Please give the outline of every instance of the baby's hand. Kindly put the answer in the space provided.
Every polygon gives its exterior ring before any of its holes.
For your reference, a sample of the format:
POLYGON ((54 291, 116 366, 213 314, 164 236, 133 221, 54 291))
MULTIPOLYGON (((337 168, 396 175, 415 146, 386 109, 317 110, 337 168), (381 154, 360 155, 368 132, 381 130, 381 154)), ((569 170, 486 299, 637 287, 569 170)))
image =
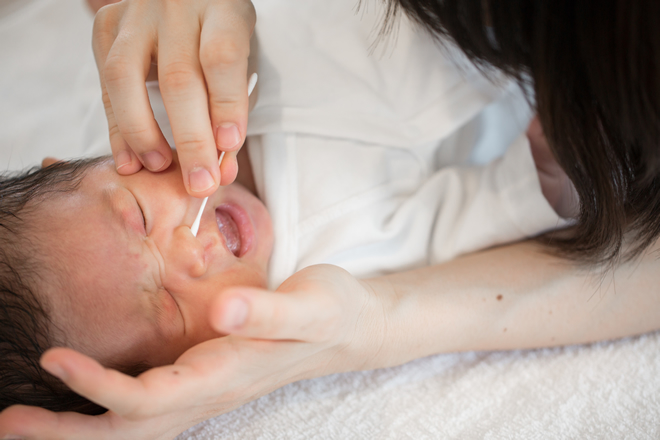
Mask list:
POLYGON ((54 413, 39 408, 14 406, 0 414, 0 436, 11 434, 31 439, 167 439, 208 418, 225 413, 291 382, 334 373, 376 367, 373 363, 384 341, 384 324, 383 307, 367 286, 336 266, 312 266, 293 275, 275 292, 252 288, 231 288, 219 294, 210 312, 211 321, 217 330, 231 334, 225 337, 204 342, 188 350, 174 364, 152 369, 135 378, 101 366, 95 361, 70 349, 52 349, 42 357, 42 366, 62 379, 72 390, 111 410, 100 416, 88 416, 72 413, 54 413))
POLYGON ((221 184, 226 185, 234 181, 237 173, 236 153, 243 143, 246 131, 248 106, 247 85, 247 71, 250 39, 256 20, 255 10, 250 0, 124 0, 99 9, 94 24, 93 45, 103 93, 103 99, 109 126, 111 147, 119 174, 133 174, 144 166, 151 171, 161 171, 168 167, 172 159, 171 151, 153 116, 148 97, 145 82, 153 64, 157 64, 160 88, 172 128, 187 191, 195 197, 209 196, 221 184), (228 152, 219 171, 217 149, 228 152))

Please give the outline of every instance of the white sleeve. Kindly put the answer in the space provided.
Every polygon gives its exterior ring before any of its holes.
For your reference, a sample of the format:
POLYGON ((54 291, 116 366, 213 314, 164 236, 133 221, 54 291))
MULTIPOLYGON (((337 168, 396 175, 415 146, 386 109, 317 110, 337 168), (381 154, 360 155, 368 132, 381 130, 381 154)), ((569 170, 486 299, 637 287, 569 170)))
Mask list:
POLYGON ((567 225, 567 221, 558 216, 542 194, 536 169, 531 154, 527 138, 523 133, 508 149, 504 156, 482 167, 452 167, 439 170, 426 184, 437 190, 438 211, 432 231, 430 264, 436 263, 472 251, 537 235, 546 231, 567 225))

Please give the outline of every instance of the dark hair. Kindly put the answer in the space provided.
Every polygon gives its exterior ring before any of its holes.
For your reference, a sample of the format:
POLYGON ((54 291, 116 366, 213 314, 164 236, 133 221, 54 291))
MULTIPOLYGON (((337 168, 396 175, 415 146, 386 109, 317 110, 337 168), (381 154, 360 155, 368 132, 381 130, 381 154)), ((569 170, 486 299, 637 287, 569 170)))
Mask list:
POLYGON ((563 254, 591 263, 613 261, 618 257, 631 258, 638 255, 660 236, 660 27, 656 22, 660 14, 660 2, 656 0, 388 0, 385 29, 390 25, 400 7, 412 19, 438 37, 449 37, 483 70, 497 68, 533 89, 536 109, 555 157, 573 183, 580 198, 580 209, 574 232, 567 238, 554 238, 554 243, 563 254), (624 240, 631 246, 622 252, 624 240))
MULTIPOLYGON (((39 406, 55 411, 76 411, 88 414, 100 414, 106 410, 73 392, 65 385, 40 367, 39 359, 46 350, 55 345, 67 345, 63 335, 59 335, 57 329, 50 318, 47 298, 39 293, 42 279, 47 276, 35 257, 37 248, 26 231, 31 216, 43 201, 52 199, 54 194, 72 192, 77 188, 86 170, 107 158, 98 158, 57 163, 45 168, 35 169, 13 176, 0 177, 0 410, 14 404, 21 404, 39 406)), ((145 370, 146 366, 123 368, 126 373, 136 375, 145 370)))

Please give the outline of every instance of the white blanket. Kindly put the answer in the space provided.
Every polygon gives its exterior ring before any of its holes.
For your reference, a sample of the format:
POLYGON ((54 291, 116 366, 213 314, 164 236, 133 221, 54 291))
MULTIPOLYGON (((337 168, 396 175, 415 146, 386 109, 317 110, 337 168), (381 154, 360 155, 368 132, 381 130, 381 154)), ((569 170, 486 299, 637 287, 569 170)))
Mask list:
MULTIPOLYGON (((203 439, 412 438, 521 438, 660 438, 660 332, 643 336, 585 346, 510 352, 447 354, 421 359, 399 367, 367 372, 342 374, 291 384, 237 410, 203 423, 181 435, 179 439, 203 439)), ((95 98, 98 90, 89 71, 93 66, 89 44, 91 20, 84 12, 82 0, 32 0, 20 9, 7 8, 9 15, 0 17, 0 162, 4 169, 16 169, 35 164, 46 154, 68 157, 79 155, 89 146, 81 127, 92 122, 104 126, 102 115, 79 110, 95 98)))
POLYGON ((447 354, 420 359, 399 367, 366 372, 337 375, 291 384, 237 410, 198 425, 179 436, 178 440, 235 439, 505 439, 660 439, 660 378, 660 333, 645 336, 584 346, 510 352, 447 354))

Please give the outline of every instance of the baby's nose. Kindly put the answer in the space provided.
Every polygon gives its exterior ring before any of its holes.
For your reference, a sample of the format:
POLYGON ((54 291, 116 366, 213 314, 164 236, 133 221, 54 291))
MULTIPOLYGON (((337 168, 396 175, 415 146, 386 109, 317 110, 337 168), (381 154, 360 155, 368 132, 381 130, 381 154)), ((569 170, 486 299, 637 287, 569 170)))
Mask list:
POLYGON ((180 276, 193 278, 197 278, 205 274, 207 268, 204 247, 200 241, 191 232, 190 228, 186 225, 181 225, 174 229, 170 246, 168 250, 168 257, 170 269, 180 276))

